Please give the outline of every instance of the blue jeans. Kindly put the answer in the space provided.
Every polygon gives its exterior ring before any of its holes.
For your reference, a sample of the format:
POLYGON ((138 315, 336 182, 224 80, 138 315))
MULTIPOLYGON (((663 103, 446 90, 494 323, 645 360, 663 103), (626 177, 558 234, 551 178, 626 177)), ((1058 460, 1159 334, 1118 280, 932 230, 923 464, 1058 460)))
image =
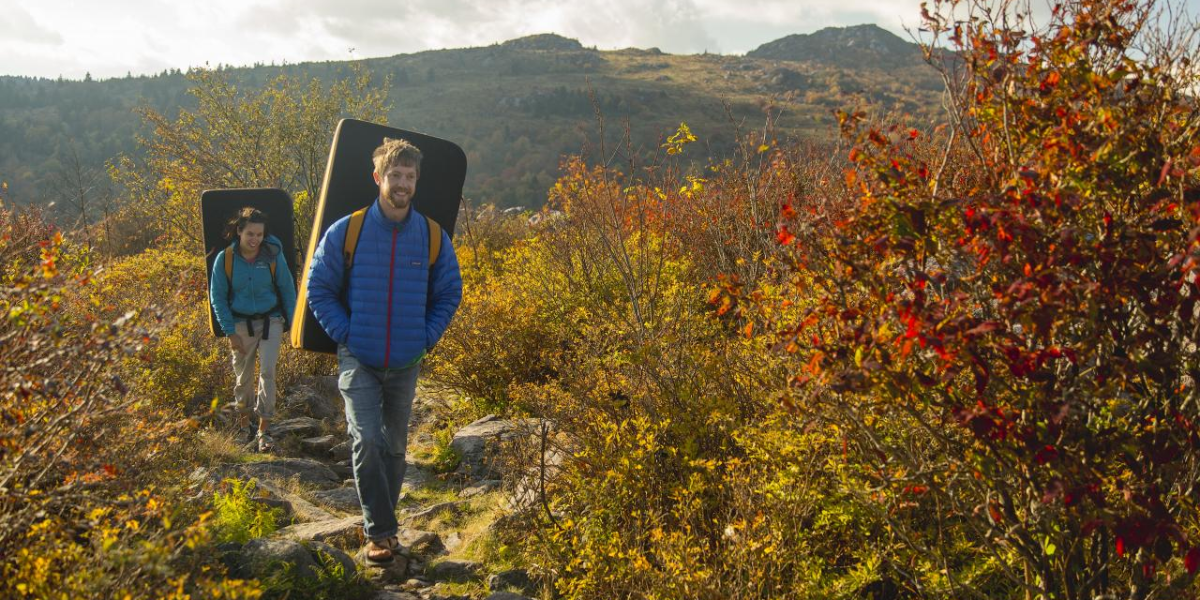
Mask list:
POLYGON ((368 539, 377 541, 398 534, 396 511, 406 468, 407 429, 415 395, 420 363, 407 368, 395 369, 378 369, 363 365, 343 346, 339 345, 337 354, 339 367, 339 389, 344 399, 348 429, 352 443, 352 467, 364 518, 364 532, 368 539))

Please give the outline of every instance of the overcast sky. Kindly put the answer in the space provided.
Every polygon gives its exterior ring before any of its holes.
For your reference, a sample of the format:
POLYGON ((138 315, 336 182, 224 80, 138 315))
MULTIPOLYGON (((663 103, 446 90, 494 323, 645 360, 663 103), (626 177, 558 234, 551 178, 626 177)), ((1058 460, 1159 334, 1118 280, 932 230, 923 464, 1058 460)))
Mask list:
MULTIPOLYGON (((907 38, 906 29, 918 26, 920 0, 109 0, 0 0, 0 75, 82 78, 85 73, 104 78, 216 64, 239 65, 377 57, 435 49, 480 46, 537 33, 555 32, 599 48, 656 47, 675 55, 707 51, 738 55, 791 33, 809 33, 824 27, 874 23, 907 38)), ((1194 10, 1200 0, 1180 0, 1194 10)))
POLYGON ((808 33, 827 26, 875 23, 902 35, 904 25, 916 26, 921 0, 181 0, 0 0, 0 75, 82 78, 89 71, 93 77, 110 77, 221 63, 235 65, 376 57, 434 49, 480 46, 537 33, 555 32, 601 49, 658 47, 669 53, 715 52, 737 55, 790 33, 808 33))

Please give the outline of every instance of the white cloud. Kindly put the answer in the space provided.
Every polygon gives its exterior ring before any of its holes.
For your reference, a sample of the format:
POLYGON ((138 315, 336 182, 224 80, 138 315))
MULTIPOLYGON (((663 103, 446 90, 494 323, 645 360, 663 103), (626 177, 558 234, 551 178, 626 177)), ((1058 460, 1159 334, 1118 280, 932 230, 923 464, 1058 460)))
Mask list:
MULTIPOLYGON (((787 34, 812 32, 824 27, 875 23, 906 38, 905 28, 919 27, 920 0, 523 0, 211 0, 184 3, 173 0, 40 0, 36 2, 0 0, 0 74, 81 77, 89 71, 95 76, 115 76, 218 63, 240 65, 385 56, 431 49, 486 45, 536 33, 558 33, 602 49, 655 46, 672 53, 720 52, 743 53, 787 34)), ((1200 0, 1181 0, 1194 15, 1200 13, 1200 0)))

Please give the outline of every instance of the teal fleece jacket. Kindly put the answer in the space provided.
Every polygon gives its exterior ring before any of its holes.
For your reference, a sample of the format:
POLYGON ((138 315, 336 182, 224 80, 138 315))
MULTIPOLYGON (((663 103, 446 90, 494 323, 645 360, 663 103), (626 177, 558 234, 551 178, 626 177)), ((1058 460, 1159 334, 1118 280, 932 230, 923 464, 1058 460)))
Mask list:
POLYGON ((269 313, 283 316, 286 322, 290 322, 296 302, 295 284, 281 250, 281 242, 274 236, 268 236, 254 263, 248 263, 235 248, 236 243, 218 253, 214 262, 209 291, 210 301, 222 330, 228 335, 235 333, 235 323, 246 318, 235 318, 234 312, 249 315, 266 313, 278 304, 278 308, 269 313), (235 251, 232 273, 232 294, 230 294, 230 282, 225 273, 224 266, 225 252, 235 251), (269 267, 269 260, 276 263, 276 281, 279 293, 278 298, 269 267))

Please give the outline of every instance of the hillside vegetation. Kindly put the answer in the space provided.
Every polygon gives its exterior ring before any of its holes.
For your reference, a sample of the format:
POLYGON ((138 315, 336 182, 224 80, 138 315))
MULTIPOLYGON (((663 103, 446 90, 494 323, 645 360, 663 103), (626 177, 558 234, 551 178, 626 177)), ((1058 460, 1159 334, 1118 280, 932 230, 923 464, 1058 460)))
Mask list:
MULTIPOLYGON (((327 85, 361 68, 393 102, 385 118, 390 125, 451 139, 467 150, 469 165, 465 195, 478 203, 536 208, 542 206, 564 156, 578 153, 586 140, 595 138, 594 116, 598 107, 610 121, 609 142, 619 141, 627 120, 635 152, 650 153, 683 119, 705 134, 709 155, 725 155, 734 147, 734 129, 760 129, 769 110, 780 132, 828 139, 833 110, 849 106, 910 113, 925 122, 939 116, 941 79, 922 59, 918 47, 876 27, 864 37, 888 48, 886 52, 863 51, 854 46, 820 43, 821 54, 775 52, 768 58, 713 55, 671 55, 652 50, 595 51, 556 35, 533 36, 487 47, 433 51, 366 60, 241 68, 216 67, 244 92, 262 89, 282 74, 304 82, 316 77, 327 85), (895 62, 894 45, 906 48, 903 64, 895 62), (854 60, 838 60, 843 50, 854 60)), ((77 178, 77 171, 99 172, 120 154, 140 157, 135 134, 150 134, 134 108, 145 107, 171 118, 179 110, 195 109, 197 100, 186 91, 193 83, 183 73, 169 72, 154 76, 78 82, 0 76, 0 178, 9 184, 10 198, 23 203, 63 202, 59 180, 77 178)), ((104 209, 96 200, 88 218, 99 219, 104 209)), ((99 180, 93 186, 97 195, 106 189, 99 180)))

